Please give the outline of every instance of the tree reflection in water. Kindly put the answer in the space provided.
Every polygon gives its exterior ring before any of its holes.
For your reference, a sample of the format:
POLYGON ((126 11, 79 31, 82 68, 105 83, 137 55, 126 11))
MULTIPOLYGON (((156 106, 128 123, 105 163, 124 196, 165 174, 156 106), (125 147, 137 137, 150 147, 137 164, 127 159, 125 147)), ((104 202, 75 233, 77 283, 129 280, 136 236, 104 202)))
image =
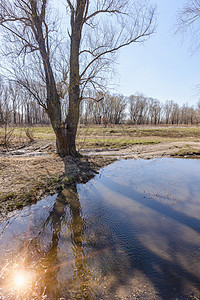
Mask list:
MULTIPOLYGON (((41 271, 40 283, 38 283, 39 289, 39 293, 47 296, 47 299, 57 299, 62 296, 72 299, 81 299, 85 298, 90 299, 93 293, 90 282, 91 278, 91 274, 86 260, 86 256, 84 252, 84 242, 85 238, 84 234, 86 223, 83 217, 79 198, 76 189, 65 189, 58 195, 52 209, 49 214, 48 218, 44 221, 43 231, 48 231, 50 226, 52 236, 51 236, 48 250, 45 255, 42 261, 42 264, 45 269, 45 274, 41 271), (60 248, 58 243, 62 243, 65 238, 62 233, 63 228, 68 229, 69 237, 68 244, 70 243, 74 258, 70 262, 67 257, 61 257, 62 261, 60 261, 59 254, 60 248), (61 278, 62 274, 62 269, 64 269, 64 275, 69 267, 69 274, 72 264, 74 269, 72 278, 61 278)), ((70 250, 66 248, 66 252, 70 250)))

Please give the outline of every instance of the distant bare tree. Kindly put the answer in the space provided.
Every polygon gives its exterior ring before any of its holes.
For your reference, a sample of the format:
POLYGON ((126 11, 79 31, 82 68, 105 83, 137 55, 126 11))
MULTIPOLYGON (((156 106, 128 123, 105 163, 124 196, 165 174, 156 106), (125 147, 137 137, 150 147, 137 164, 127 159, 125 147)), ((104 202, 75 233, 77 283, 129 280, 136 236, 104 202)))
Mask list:
POLYGON ((147 97, 146 97, 142 94, 138 94, 136 95, 131 95, 129 98, 129 112, 130 120, 135 124, 144 124, 146 121, 149 108, 148 101, 147 97))
POLYGON ((197 117, 197 124, 200 123, 200 100, 197 105, 196 113, 197 117))
POLYGON ((124 96, 120 95, 115 95, 109 100, 111 100, 112 112, 111 119, 111 123, 115 124, 119 124, 122 123, 125 117, 125 111, 127 103, 126 98, 124 96))
POLYGON ((173 101, 166 101, 166 102, 163 109, 164 109, 164 119, 166 124, 170 124, 171 123, 171 119, 173 107, 173 101))
POLYGON ((153 124, 156 125, 161 123, 161 118, 162 106, 159 100, 151 98, 148 99, 149 105, 149 110, 150 122, 153 126, 153 124))
POLYGON ((105 94, 101 93, 96 95, 96 102, 91 99, 87 102, 87 104, 85 108, 85 115, 87 120, 89 115, 90 117, 90 122, 92 122, 96 124, 103 124, 107 126, 107 123, 115 124, 119 124, 124 120, 126 116, 125 111, 127 103, 126 99, 124 96, 120 95, 112 95, 104 93, 105 94))
POLYGON ((1 139, 0 144, 4 146, 8 149, 13 132, 13 131, 12 127, 10 130, 9 125, 12 120, 12 113, 13 113, 10 97, 11 96, 9 87, 2 84, 0 84, 0 125, 3 125, 4 129, 2 136, 1 134, 1 139))
POLYGON ((180 122, 180 108, 178 104, 173 102, 172 110, 171 121, 172 124, 177 124, 177 126, 180 122))

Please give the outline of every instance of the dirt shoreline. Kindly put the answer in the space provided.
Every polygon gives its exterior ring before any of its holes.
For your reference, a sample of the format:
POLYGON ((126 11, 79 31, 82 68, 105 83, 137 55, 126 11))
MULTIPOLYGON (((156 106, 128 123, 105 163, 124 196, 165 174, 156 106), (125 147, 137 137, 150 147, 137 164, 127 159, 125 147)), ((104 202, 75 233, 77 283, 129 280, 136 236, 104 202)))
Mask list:
POLYGON ((63 160, 59 157, 48 143, 39 141, 34 143, 34 146, 29 144, 21 149, 15 149, 7 153, 0 151, 0 223, 4 220, 9 212, 16 209, 20 209, 25 206, 36 202, 47 195, 57 193, 65 187, 79 182, 86 182, 103 167, 119 159, 125 159, 130 158, 137 159, 141 158, 148 159, 158 157, 168 157, 172 156, 179 157, 191 157, 193 158, 200 157, 200 142, 190 141, 184 141, 163 142, 151 145, 135 145, 122 149, 106 149, 102 150, 96 149, 83 149, 79 152, 83 155, 78 159, 66 158, 63 160))

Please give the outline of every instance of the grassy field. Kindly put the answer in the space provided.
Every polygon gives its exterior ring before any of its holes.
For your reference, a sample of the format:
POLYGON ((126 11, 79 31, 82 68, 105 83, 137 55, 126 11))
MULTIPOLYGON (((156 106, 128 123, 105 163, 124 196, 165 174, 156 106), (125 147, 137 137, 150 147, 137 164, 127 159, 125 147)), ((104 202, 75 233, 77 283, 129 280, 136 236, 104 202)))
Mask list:
MULTIPOLYGON (((125 148, 132 145, 139 144, 157 144, 163 141, 167 142, 179 140, 180 141, 200 141, 200 127, 194 126, 182 127, 184 126, 176 127, 165 127, 157 126, 159 127, 135 126, 124 126, 126 125, 108 127, 98 126, 93 125, 87 127, 83 126, 79 126, 77 136, 77 145, 78 149, 97 148, 103 149, 108 148, 125 148)), ((34 140, 55 141, 55 135, 51 127, 39 126, 35 126, 33 127, 18 127, 14 128, 9 141, 10 144, 22 143, 27 142, 30 138, 26 135, 27 130, 34 140)), ((0 127, 0 143, 3 144, 4 134, 4 129, 0 127)), ((8 132, 11 132, 12 128, 8 128, 8 132)))

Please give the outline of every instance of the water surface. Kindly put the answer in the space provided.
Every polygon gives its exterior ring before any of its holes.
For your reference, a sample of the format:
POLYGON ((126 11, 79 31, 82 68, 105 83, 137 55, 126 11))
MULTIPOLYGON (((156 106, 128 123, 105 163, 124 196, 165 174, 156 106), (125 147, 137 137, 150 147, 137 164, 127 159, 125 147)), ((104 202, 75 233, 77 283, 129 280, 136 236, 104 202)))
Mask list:
POLYGON ((150 299, 199 299, 200 293, 200 160, 163 158, 150 160, 121 160, 105 168, 86 184, 80 184, 74 189, 67 189, 58 195, 48 197, 37 203, 20 211, 16 211, 10 215, 8 220, 0 225, 0 299, 150 299), (25 287, 17 286, 15 278, 20 270, 25 272, 28 282, 25 287))

